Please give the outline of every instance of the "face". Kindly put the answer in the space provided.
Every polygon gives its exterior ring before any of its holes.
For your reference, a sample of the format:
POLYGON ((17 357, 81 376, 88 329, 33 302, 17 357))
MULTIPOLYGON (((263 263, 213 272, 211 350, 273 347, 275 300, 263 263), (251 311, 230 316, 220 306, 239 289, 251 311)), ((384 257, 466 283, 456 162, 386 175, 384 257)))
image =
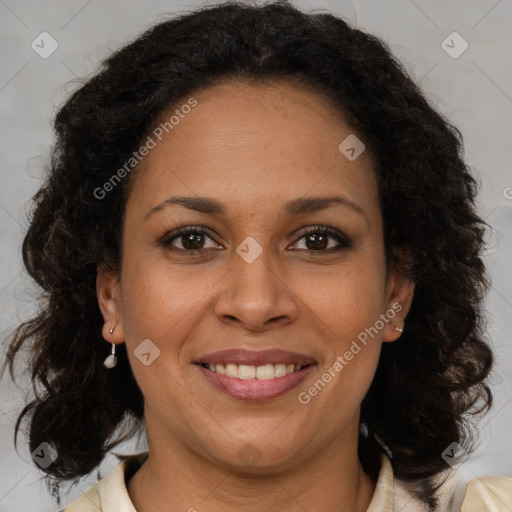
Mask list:
MULTIPOLYGON (((198 103, 164 134, 138 167, 126 207, 123 230, 121 275, 102 272, 98 279, 98 296, 105 320, 104 339, 111 341, 108 329, 117 322, 113 341, 126 344, 132 370, 145 398, 145 416, 149 443, 162 443, 176 451, 191 453, 226 467, 245 467, 250 456, 262 470, 284 469, 339 445, 356 446, 360 404, 373 379, 383 342, 397 339, 412 297, 412 285, 391 268, 386 272, 382 225, 376 180, 368 150, 351 160, 338 147, 353 132, 326 99, 306 89, 278 82, 258 86, 240 83, 222 83, 192 96, 198 103)), ((162 117, 167 120, 181 104, 162 117)))

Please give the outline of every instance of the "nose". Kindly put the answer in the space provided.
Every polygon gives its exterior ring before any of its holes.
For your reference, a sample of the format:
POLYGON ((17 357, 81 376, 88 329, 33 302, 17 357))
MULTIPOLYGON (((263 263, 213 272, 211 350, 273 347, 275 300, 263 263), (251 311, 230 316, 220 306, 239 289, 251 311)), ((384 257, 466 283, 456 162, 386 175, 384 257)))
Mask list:
POLYGON ((270 256, 264 250, 258 258, 250 263, 237 255, 233 267, 224 281, 224 287, 220 293, 214 307, 214 311, 219 321, 232 326, 242 326, 246 331, 265 332, 272 328, 281 327, 291 323, 297 319, 299 310, 299 299, 286 281, 283 269, 276 261, 272 262, 270 256))

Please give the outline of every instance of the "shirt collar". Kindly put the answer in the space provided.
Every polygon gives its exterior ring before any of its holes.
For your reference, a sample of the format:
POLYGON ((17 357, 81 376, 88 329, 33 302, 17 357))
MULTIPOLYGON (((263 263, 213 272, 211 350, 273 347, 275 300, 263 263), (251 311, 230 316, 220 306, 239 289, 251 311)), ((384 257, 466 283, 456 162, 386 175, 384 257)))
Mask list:
POLYGON ((393 472, 390 460, 385 453, 381 453, 381 465, 375 490, 367 512, 393 512, 393 472))
POLYGON ((98 493, 102 512, 137 512, 130 498, 126 487, 125 478, 127 472, 135 466, 139 467, 147 457, 148 452, 145 452, 126 457, 123 461, 118 464, 110 474, 99 482, 98 487, 98 493))

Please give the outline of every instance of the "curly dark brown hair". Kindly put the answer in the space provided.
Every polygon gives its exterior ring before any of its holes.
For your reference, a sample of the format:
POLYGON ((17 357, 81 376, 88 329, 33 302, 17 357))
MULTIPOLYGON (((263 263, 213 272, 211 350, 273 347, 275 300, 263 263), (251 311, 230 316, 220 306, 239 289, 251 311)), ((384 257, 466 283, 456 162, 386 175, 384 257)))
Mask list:
POLYGON ((134 435, 143 425, 143 398, 130 367, 123 344, 118 348, 119 364, 107 372, 102 364, 109 350, 101 335, 102 320, 95 288, 98 267, 120 270, 122 218, 133 174, 120 181, 103 201, 96 192, 134 153, 164 111, 184 97, 230 77, 259 84, 278 79, 303 84, 327 96, 372 152, 378 183, 387 261, 394 261, 415 284, 415 295, 401 340, 384 344, 375 378, 361 406, 361 419, 370 434, 359 438, 359 454, 364 467, 375 465, 380 443, 390 448, 395 476, 410 485, 414 493, 434 510, 440 474, 449 467, 440 455, 454 441, 471 451, 475 443, 473 419, 492 405, 492 394, 486 383, 494 357, 484 337, 482 301, 489 283, 481 255, 486 224, 476 213, 477 184, 463 160, 461 133, 433 109, 383 42, 330 14, 305 14, 283 0, 258 6, 232 1, 186 13, 153 26, 134 41, 114 53, 61 107, 55 119, 56 139, 47 180, 34 197, 31 222, 22 247, 24 267, 42 289, 39 314, 18 327, 10 341, 6 362, 14 379, 14 361, 21 348, 28 347, 35 397, 20 413, 16 426, 15 443, 22 419, 29 420, 29 443, 32 451, 42 442, 52 443, 59 456, 46 470, 48 484, 58 499, 60 485, 90 473, 120 440, 134 435))

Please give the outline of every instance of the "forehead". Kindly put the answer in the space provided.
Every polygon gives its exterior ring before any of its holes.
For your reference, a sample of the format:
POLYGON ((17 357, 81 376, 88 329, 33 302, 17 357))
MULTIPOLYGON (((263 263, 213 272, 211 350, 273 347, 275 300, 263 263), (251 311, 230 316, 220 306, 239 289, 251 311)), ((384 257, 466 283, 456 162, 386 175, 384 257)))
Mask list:
POLYGON ((307 88, 284 82, 253 84, 236 81, 216 85, 198 92, 177 102, 161 116, 155 128, 168 126, 150 134, 156 143, 154 147, 139 165, 132 194, 146 206, 164 200, 167 196, 180 194, 219 197, 229 197, 230 202, 260 209, 301 196, 343 192, 353 200, 365 203, 367 208, 376 198, 376 185, 370 155, 365 151, 352 162, 338 149, 341 143, 355 133, 344 120, 339 109, 321 94, 307 88), (196 105, 192 108, 184 108, 192 97, 196 105))

